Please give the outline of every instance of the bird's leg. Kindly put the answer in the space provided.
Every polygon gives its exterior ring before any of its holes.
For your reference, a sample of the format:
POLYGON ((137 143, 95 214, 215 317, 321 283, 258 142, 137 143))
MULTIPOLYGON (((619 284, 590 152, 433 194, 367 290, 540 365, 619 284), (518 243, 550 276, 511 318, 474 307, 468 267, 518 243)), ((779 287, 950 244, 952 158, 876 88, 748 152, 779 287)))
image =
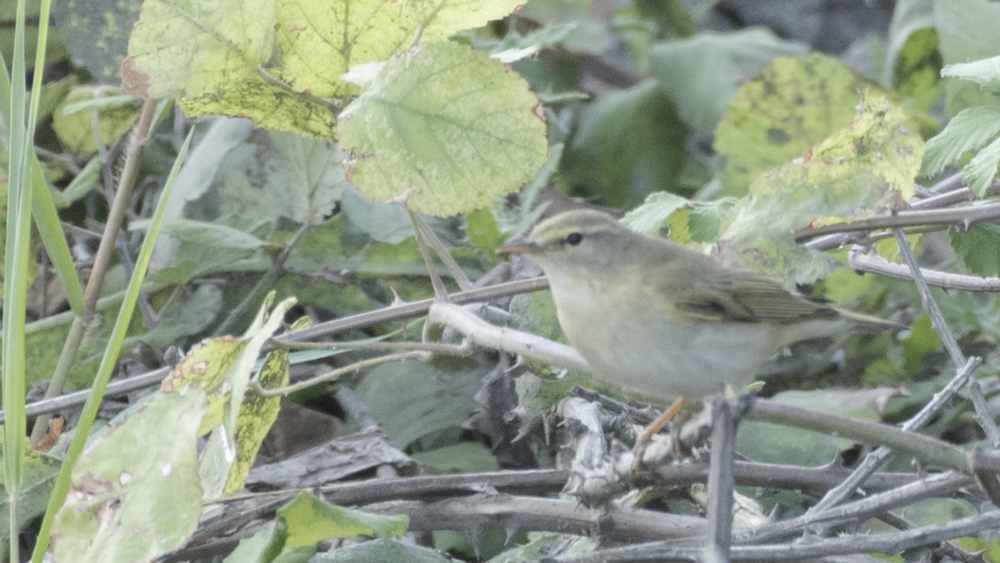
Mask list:
POLYGON ((643 431, 637 439, 634 450, 634 457, 631 472, 636 475, 641 469, 643 456, 653 436, 661 430, 681 409, 689 400, 685 397, 679 398, 653 422, 645 427, 643 431))

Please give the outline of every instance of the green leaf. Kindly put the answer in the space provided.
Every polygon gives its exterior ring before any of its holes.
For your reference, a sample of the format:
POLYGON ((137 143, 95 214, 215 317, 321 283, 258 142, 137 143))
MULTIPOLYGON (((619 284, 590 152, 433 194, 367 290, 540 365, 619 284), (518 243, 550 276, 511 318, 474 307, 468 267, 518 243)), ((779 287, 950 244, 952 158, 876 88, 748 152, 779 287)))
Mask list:
POLYGON ((607 205, 615 207, 632 207, 640 202, 652 191, 669 189, 676 184, 686 158, 687 128, 680 119, 668 93, 655 80, 647 80, 624 91, 604 93, 583 111, 561 162, 561 170, 569 186, 576 192, 599 198, 607 205))
POLYGON ((711 201, 693 201, 665 192, 657 192, 650 195, 642 205, 628 213, 622 220, 623 224, 634 230, 650 235, 660 235, 668 232, 671 238, 681 243, 696 242, 713 242, 718 235, 721 222, 737 202, 732 198, 722 198, 711 201))
POLYGON ((968 63, 962 63, 945 66, 941 73, 943 77, 955 77, 970 81, 980 86, 980 88, 994 92, 1000 91, 1000 56, 990 58, 968 63))
POLYGON ((877 202, 894 190, 905 200, 913 194, 913 181, 919 168, 924 148, 922 138, 904 128, 907 114, 882 96, 869 92, 863 99, 858 113, 849 126, 815 145, 802 160, 785 164, 758 178, 750 187, 751 196, 740 201, 724 221, 722 231, 724 254, 726 258, 764 273, 789 285, 813 282, 840 264, 824 254, 803 248, 794 243, 792 232, 809 224, 823 224, 873 214, 877 202))
MULTIPOLYGON (((951 0, 934 0, 933 4, 935 27, 939 35, 940 49, 945 65, 961 64, 997 56, 996 30, 1000 28, 1000 4, 987 0, 965 0, 958 2, 951 0)), ((995 96, 970 82, 957 80, 945 80, 946 105, 949 115, 955 115, 963 109, 977 106, 998 104, 995 96)))
MULTIPOLYGON (((223 493, 225 495, 233 494, 241 490, 256 460, 261 446, 279 414, 281 400, 280 396, 266 397, 252 391, 246 396, 240 409, 235 435, 236 449, 236 459, 231 469, 223 493)), ((288 385, 290 373, 289 354, 287 350, 276 349, 265 356, 262 366, 256 378, 262 388, 272 389, 288 385)), ((307 317, 304 322, 297 323, 299 329, 309 325, 307 317)))
POLYGON ((275 42, 276 0, 222 0, 205 6, 193 0, 182 0, 170 3, 151 0, 143 2, 140 18, 133 29, 128 46, 128 56, 122 66, 123 91, 140 96, 191 99, 224 95, 228 91, 245 89, 251 85, 263 89, 264 81, 248 70, 250 65, 262 65, 271 58, 275 42))
MULTIPOLYGON (((164 230, 182 240, 206 246, 241 251, 254 250, 269 246, 267 242, 247 232, 222 224, 184 219, 177 219, 167 222, 164 226, 164 230)), ((144 228, 145 223, 133 222, 133 228, 144 228)))
POLYGON ((403 448, 422 437, 449 428, 459 428, 476 406, 474 396, 480 386, 480 380, 492 367, 485 362, 480 363, 471 359, 441 359, 429 364, 420 362, 403 362, 384 364, 373 369, 357 387, 356 392, 363 401, 370 406, 372 413, 384 431, 389 442, 397 448, 403 448))
POLYGON ((89 193, 98 182, 100 173, 100 157, 94 155, 80 171, 70 182, 62 192, 62 195, 67 205, 83 197, 89 193))
POLYGON ((898 60, 900 52, 913 34, 922 29, 933 29, 935 24, 934 15, 934 0, 899 0, 896 5, 888 33, 887 46, 888 55, 887 60, 891 61, 898 60))
MULTIPOLYGON (((820 466, 832 462, 840 450, 850 447, 851 441, 833 436, 769 423, 747 421, 740 426, 737 438, 737 451, 756 461, 807 466, 820 466)), ((889 388, 804 391, 788 391, 777 394, 773 399, 779 402, 819 411, 863 420, 874 421, 880 420, 880 414, 885 401, 901 393, 896 387, 889 388)))
POLYGON ((687 38, 655 44, 650 50, 650 72, 676 102, 678 111, 683 121, 699 132, 710 136, 722 118, 727 105, 736 95, 738 84, 758 74, 762 66, 776 57, 801 55, 808 52, 808 45, 778 38, 772 31, 762 28, 750 28, 726 33, 702 32, 687 38), (709 67, 713 72, 704 72, 709 67))
POLYGON ((392 58, 369 88, 339 116, 341 148, 351 151, 351 161, 346 164, 348 176, 367 198, 378 202, 404 196, 410 209, 431 215, 448 216, 490 205, 502 196, 514 191, 533 176, 547 158, 544 120, 538 114, 539 104, 521 78, 484 54, 450 41, 420 45, 392 58))
POLYGON ((70 493, 54 519, 52 535, 53 560, 88 562, 153 560, 182 546, 196 527, 202 510, 202 497, 197 468, 197 432, 207 407, 206 395, 199 387, 193 385, 182 392, 162 393, 121 425, 108 430, 79 457, 73 469, 70 493))
POLYGON ((302 0, 222 0, 206 7, 193 0, 170 2, 147 0, 129 43, 129 56, 122 65, 123 90, 136 95, 179 98, 188 115, 218 114, 251 117, 259 126, 328 139, 335 135, 336 117, 327 100, 355 95, 359 88, 340 79, 350 68, 365 63, 384 60, 413 42, 419 28, 422 41, 442 41, 460 30, 479 26, 508 14, 518 6, 519 0, 476 0, 460 3, 427 1, 385 2, 370 0, 347 0, 331 3, 302 0))
POLYGON ((995 276, 1000 275, 1000 255, 997 251, 1000 246, 1000 227, 994 224, 985 222, 973 225, 964 231, 954 228, 949 230, 950 243, 955 252, 969 271, 977 275, 986 276, 995 276))
POLYGON ((965 153, 978 150, 989 143, 1000 134, 1000 106, 982 106, 964 110, 954 117, 938 135, 928 140, 926 147, 926 156, 921 171, 923 175, 932 176, 942 171, 945 167, 956 164, 965 153))
POLYGON ((184 173, 189 181, 180 197, 186 204, 185 212, 188 218, 208 220, 231 214, 235 214, 271 222, 284 217, 300 223, 313 224, 319 223, 332 213, 349 184, 342 166, 343 155, 332 142, 307 138, 294 133, 254 129, 243 120, 217 120, 185 165, 184 173))
POLYGON ((390 516, 382 516, 340 507, 321 500, 303 491, 294 499, 277 511, 278 525, 284 528, 287 534, 285 549, 314 546, 320 541, 336 538, 348 538, 362 535, 382 538, 402 536, 408 528, 409 519, 406 515, 390 516))
POLYGON ((991 186, 998 170, 998 163, 1000 163, 1000 138, 996 138, 969 161, 968 165, 963 169, 965 182, 973 192, 982 197, 986 196, 987 189, 991 186))
MULTIPOLYGON (((243 563, 247 562, 270 563, 274 561, 281 552, 284 534, 272 528, 260 530, 251 537, 242 539, 234 550, 224 559, 224 563, 243 563)), ((315 550, 305 550, 303 561, 312 556, 315 550)))
POLYGON ((901 341, 903 348, 903 372, 910 374, 917 373, 924 367, 925 356, 941 350, 941 338, 932 326, 930 316, 925 313, 917 317, 912 323, 907 336, 901 341))
POLYGON ((372 562, 440 563, 457 563, 457 559, 450 557, 439 551, 420 546, 387 539, 379 539, 359 544, 340 548, 317 556, 310 560, 314 563, 349 563, 372 562))
POLYGON ((414 236, 413 226, 405 209, 400 203, 392 203, 380 204, 371 202, 365 199, 356 188, 351 187, 345 191, 341 203, 343 212, 349 219, 352 225, 366 233, 374 240, 391 244, 397 244, 414 236))
POLYGON ((941 57, 937 32, 932 26, 916 30, 910 34, 894 59, 893 87, 900 95, 913 101, 913 106, 923 111, 928 110, 939 98, 943 89, 943 83, 941 79, 941 71, 943 64, 941 57))
POLYGON ((411 457, 422 465, 436 473, 445 474, 463 472, 478 472, 495 471, 499 469, 496 458, 489 449, 479 442, 462 441, 458 443, 427 451, 413 453, 411 457))
POLYGON ((776 59, 764 69, 760 75, 742 86, 716 129, 715 148, 725 159, 722 184, 724 194, 742 196, 753 180, 768 170, 808 151, 812 145, 847 125, 855 114, 859 92, 868 90, 873 93, 884 92, 879 86, 845 64, 820 54, 812 54, 805 57, 776 59))
MULTIPOLYGON (((22 482, 19 488, 17 504, 17 518, 16 529, 25 529, 31 522, 45 513, 49 498, 53 489, 53 482, 60 470, 60 462, 54 458, 29 448, 25 453, 24 464, 22 470, 22 482)), ((9 535, 10 502, 11 498, 7 495, 0 503, 0 526, 7 527, 0 537, 4 542, 8 541, 9 535)))
POLYGON ((301 88, 323 97, 334 97, 358 93, 356 87, 341 82, 340 77, 351 68, 363 63, 385 60, 411 43, 418 28, 424 26, 420 38, 426 42, 445 40, 458 31, 481 26, 494 19, 504 17, 520 5, 517 0, 476 0, 460 3, 424 1, 418 2, 382 2, 349 0, 335 3, 311 2, 307 0, 278 1, 278 19, 282 24, 277 33, 277 45, 283 54, 281 76, 301 88))
POLYGON ((136 118, 137 112, 136 99, 128 97, 129 102, 123 105, 118 89, 105 86, 79 86, 74 88, 53 114, 53 128, 60 140, 68 150, 82 154, 97 152, 97 137, 94 130, 92 112, 97 110, 99 115, 100 139, 106 145, 111 144, 129 129, 136 118), (89 109, 79 102, 96 102, 104 99, 114 103, 110 106, 92 105, 89 109))
POLYGON ((179 342, 185 337, 195 335, 206 329, 216 318, 222 309, 223 301, 223 291, 220 286, 206 284, 193 287, 179 288, 177 293, 172 294, 169 303, 159 312, 158 325, 150 331, 131 339, 127 339, 125 346, 131 348, 138 340, 156 348, 163 348, 179 342))
POLYGON ((74 65, 84 67, 102 83, 109 84, 120 80, 121 63, 126 54, 129 35, 133 25, 139 18, 140 5, 135 2, 120 2, 105 0, 69 0, 65 2, 53 2, 53 15, 58 25, 58 33, 62 40, 72 52, 74 65))
POLYGON ((682 208, 686 208, 690 201, 686 198, 667 192, 654 192, 648 196, 642 205, 627 213, 621 220, 622 224, 633 230, 649 235, 658 235, 663 231, 671 215, 682 208))
POLYGON ((492 255, 501 242, 500 232, 496 220, 489 208, 482 208, 468 214, 467 219, 467 229, 470 241, 480 250, 488 254, 492 255))

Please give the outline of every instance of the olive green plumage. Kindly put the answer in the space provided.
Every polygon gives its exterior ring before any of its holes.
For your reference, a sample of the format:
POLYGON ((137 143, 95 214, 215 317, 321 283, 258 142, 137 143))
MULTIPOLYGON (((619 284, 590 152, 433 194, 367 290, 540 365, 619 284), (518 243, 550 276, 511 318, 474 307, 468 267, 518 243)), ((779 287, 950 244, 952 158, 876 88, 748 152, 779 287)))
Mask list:
POLYGON ((608 215, 594 211, 568 211, 539 223, 522 243, 505 246, 501 252, 525 254, 547 273, 563 331, 592 367, 598 377, 655 396, 701 397, 722 391, 726 384, 739 385, 751 382, 760 364, 784 347, 799 340, 830 335, 855 327, 884 329, 895 325, 881 320, 846 313, 788 291, 776 283, 748 270, 724 266, 719 261, 665 239, 648 237, 625 228, 608 215))

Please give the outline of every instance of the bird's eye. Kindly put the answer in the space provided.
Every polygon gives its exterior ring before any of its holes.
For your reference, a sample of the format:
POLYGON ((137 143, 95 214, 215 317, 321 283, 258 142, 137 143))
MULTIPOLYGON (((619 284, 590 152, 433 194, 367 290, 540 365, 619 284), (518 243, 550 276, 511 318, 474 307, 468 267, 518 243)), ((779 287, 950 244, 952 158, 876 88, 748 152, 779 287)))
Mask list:
POLYGON ((583 235, 578 232, 573 232, 566 236, 566 241, 569 245, 573 246, 577 246, 581 243, 583 239, 583 235))

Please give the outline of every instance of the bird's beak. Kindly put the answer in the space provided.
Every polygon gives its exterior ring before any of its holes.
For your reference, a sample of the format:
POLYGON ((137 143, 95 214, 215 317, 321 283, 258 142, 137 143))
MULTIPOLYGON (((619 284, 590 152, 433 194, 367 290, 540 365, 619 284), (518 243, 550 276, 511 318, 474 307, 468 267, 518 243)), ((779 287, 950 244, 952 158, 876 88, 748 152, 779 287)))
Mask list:
POLYGON ((516 237, 502 246, 496 249, 496 254, 537 254, 542 252, 542 247, 525 239, 518 237, 516 237))

